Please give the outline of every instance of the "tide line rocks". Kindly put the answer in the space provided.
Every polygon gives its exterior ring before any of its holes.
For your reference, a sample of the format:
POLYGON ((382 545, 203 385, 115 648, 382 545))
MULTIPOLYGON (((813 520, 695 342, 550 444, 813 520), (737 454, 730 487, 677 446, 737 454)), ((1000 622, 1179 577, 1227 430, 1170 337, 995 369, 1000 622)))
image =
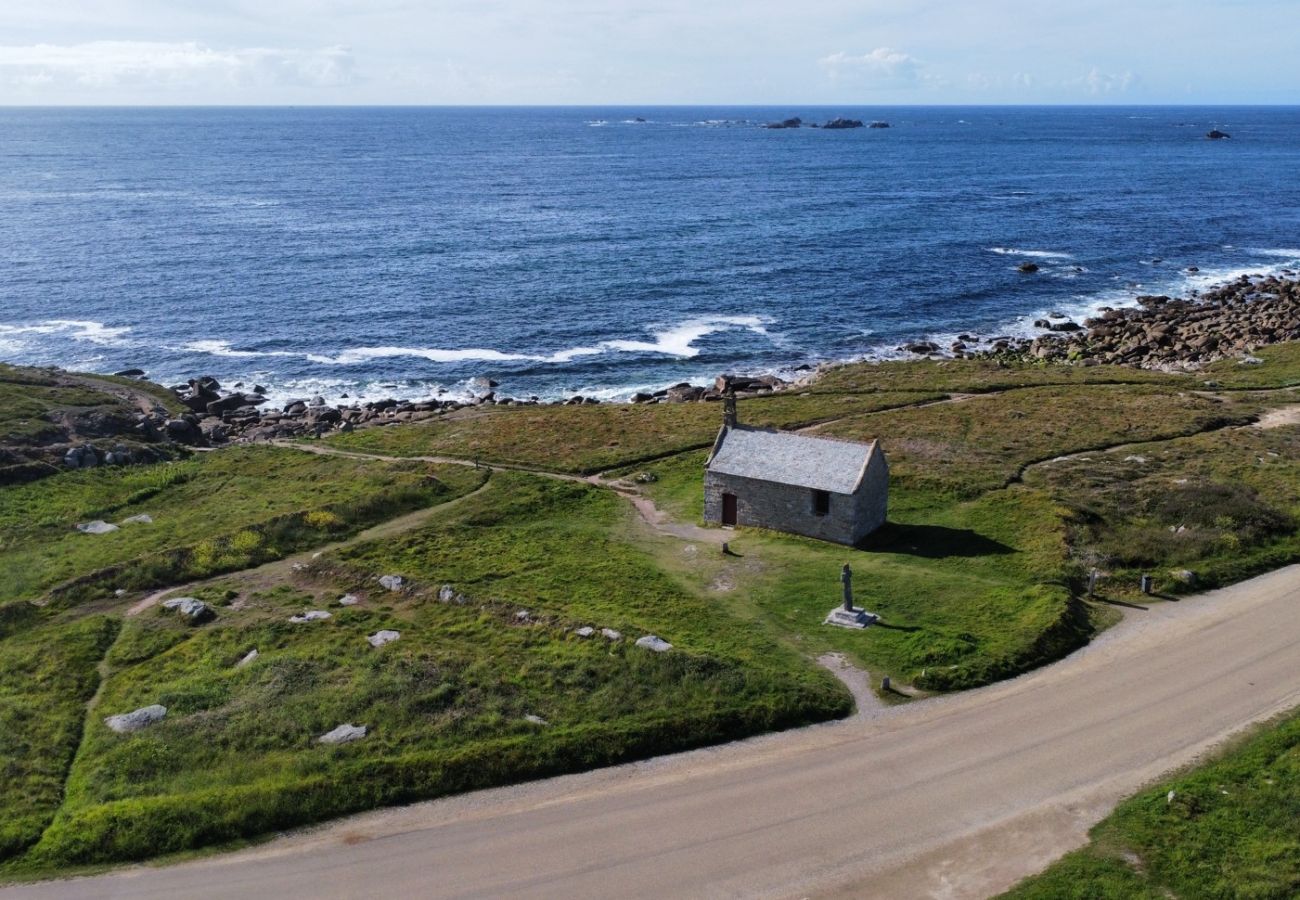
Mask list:
MULTIPOLYGON (((497 396, 498 383, 486 378, 471 379, 469 399, 430 398, 416 401, 391 399, 331 405, 322 397, 291 400, 277 408, 268 408, 259 387, 252 392, 221 393, 220 383, 208 375, 171 388, 193 411, 158 424, 158 429, 168 440, 201 446, 286 439, 423 421, 478 407, 590 406, 603 402, 594 397, 577 395, 561 400, 543 401, 535 396, 524 399, 497 396)), ((683 382, 655 392, 637 392, 628 399, 634 403, 671 403, 721 400, 722 387, 716 383, 712 388, 683 382)), ((739 397, 758 396, 781 390, 790 385, 774 375, 732 378, 739 397)), ((85 465, 78 456, 77 465, 85 465)))
POLYGON ((1034 358, 1130 365, 1145 368, 1173 368, 1192 367, 1222 359, 1240 357, 1269 344, 1300 339, 1300 281, 1272 276, 1245 276, 1194 297, 1178 299, 1163 295, 1137 297, 1137 307, 1103 310, 1101 316, 1070 328, 1052 326, 1052 333, 1035 338, 1019 349, 1034 358))

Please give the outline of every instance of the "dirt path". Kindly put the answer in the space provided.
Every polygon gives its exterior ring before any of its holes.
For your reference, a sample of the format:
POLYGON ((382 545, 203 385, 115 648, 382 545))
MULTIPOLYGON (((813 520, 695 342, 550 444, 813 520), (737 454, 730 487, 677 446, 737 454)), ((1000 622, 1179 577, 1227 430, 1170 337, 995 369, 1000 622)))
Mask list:
POLYGON ((1300 425, 1300 403, 1277 408, 1269 411, 1260 416, 1254 427, 1262 429, 1273 429, 1287 426, 1300 425))
POLYGON ((1300 565, 1229 588, 1130 614, 1126 622, 1067 659, 1009 682, 839 722, 649 761, 361 815, 225 856, 0 891, 1 898, 112 898, 274 896, 283 900, 363 896, 524 897, 806 896, 977 898, 994 894, 1086 840, 1086 831, 1122 797, 1244 727, 1300 703, 1300 672, 1293 649, 1300 638, 1300 565))
MULTIPOLYGON (((630 502, 645 522, 658 532, 687 540, 719 545, 728 539, 730 533, 724 530, 705 528, 694 524, 678 522, 657 507, 651 499, 633 486, 609 479, 601 473, 585 476, 562 473, 520 465, 495 463, 481 464, 483 468, 516 471, 564 481, 585 483, 608 489, 630 502)), ((480 467, 475 462, 461 458, 438 456, 406 456, 402 457, 363 452, 342 450, 325 445, 277 441, 275 445, 317 454, 395 462, 410 461, 480 467)))
POLYGON ((120 383, 87 375, 61 372, 59 378, 69 384, 106 393, 135 405, 140 412, 167 414, 167 411, 159 397, 149 392, 120 383))
POLYGON ((265 563, 256 567, 166 588, 153 592, 130 606, 124 615, 134 617, 150 609, 169 596, 180 595, 216 578, 237 577, 283 577, 292 573, 295 565, 302 565, 323 554, 368 541, 393 537, 422 526, 435 515, 483 491, 490 481, 490 472, 483 484, 474 490, 443 503, 423 508, 383 522, 345 539, 265 563))

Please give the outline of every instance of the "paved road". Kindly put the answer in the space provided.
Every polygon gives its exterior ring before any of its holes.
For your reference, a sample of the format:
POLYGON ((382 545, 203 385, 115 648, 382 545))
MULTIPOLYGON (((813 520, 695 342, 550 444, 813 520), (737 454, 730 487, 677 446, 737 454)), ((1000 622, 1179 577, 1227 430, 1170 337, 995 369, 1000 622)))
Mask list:
POLYGON ((998 891, 1084 840, 1086 829, 1123 796, 1174 766, 1182 765, 1242 726, 1300 703, 1300 565, 1228 589, 1130 614, 1126 623, 1064 662, 989 689, 896 709, 891 715, 863 718, 627 766, 360 816, 242 852, 163 868, 135 868, 103 876, 0 891, 0 898, 225 897, 316 898, 339 897, 732 897, 736 896, 979 897, 998 891))

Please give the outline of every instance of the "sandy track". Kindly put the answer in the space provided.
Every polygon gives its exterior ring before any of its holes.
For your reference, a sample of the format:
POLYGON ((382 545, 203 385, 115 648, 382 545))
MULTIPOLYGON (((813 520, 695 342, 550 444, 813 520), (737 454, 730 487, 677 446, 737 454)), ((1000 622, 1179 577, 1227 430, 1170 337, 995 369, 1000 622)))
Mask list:
POLYGON ((1128 614, 1127 621, 1063 662, 982 690, 892 709, 884 713, 635 764, 358 816, 229 855, 162 868, 137 867, 103 876, 0 890, 0 897, 64 898, 273 896, 279 898, 383 896, 490 897, 726 896, 985 897, 1085 841, 1085 831, 1121 798, 1171 768, 1185 764, 1232 733, 1300 702, 1300 565, 1230 588, 1128 614))

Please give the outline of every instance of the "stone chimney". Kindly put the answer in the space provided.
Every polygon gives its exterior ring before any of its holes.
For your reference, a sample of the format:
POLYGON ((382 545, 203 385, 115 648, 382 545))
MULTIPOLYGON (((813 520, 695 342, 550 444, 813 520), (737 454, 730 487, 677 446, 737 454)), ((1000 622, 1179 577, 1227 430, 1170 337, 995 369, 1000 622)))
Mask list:
POLYGON ((733 428, 737 426, 738 422, 737 401, 734 388, 729 377, 724 376, 724 384, 722 392, 723 402, 723 421, 724 427, 733 428))

